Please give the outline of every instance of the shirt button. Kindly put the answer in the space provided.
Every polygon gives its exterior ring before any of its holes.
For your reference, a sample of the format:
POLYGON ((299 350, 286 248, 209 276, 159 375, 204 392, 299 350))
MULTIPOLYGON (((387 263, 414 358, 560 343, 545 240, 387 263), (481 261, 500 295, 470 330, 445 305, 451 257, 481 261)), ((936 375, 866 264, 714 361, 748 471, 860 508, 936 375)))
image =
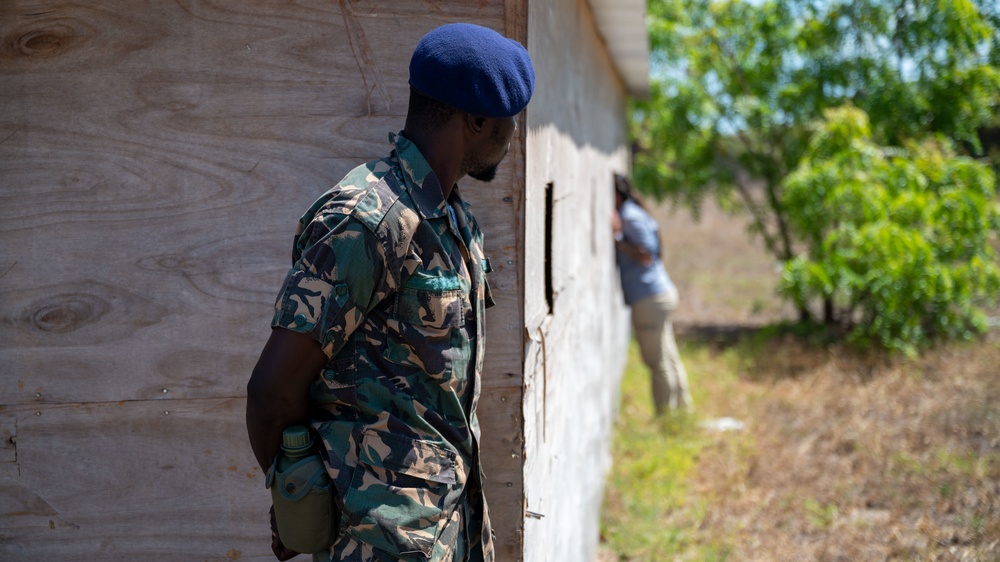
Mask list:
POLYGON ((338 296, 342 296, 346 295, 348 291, 348 287, 346 285, 340 284, 342 285, 337 285, 335 291, 338 296))
POLYGON ((306 324, 307 321, 305 315, 300 313, 301 314, 297 314, 294 318, 294 322, 297 326, 301 326, 306 324))

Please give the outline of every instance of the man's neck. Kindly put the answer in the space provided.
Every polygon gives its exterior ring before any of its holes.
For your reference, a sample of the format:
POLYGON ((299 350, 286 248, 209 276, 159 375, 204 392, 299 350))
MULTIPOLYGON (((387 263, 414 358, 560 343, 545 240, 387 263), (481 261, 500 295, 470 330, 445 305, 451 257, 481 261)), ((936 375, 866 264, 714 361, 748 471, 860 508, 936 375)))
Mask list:
POLYGON ((462 155, 462 137, 449 132, 449 128, 445 127, 440 131, 429 132, 424 128, 412 127, 408 123, 403 132, 404 136, 414 144, 420 152, 437 178, 442 190, 444 199, 448 200, 457 182, 460 178, 460 171, 462 155))

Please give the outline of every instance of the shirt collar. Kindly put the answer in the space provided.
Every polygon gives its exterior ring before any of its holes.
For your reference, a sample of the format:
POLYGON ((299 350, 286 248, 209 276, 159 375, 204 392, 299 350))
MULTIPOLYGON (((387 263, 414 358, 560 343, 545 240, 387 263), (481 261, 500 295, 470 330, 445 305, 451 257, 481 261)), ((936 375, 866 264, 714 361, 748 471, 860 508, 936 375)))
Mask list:
MULTIPOLYGON (((443 191, 438 179, 417 147, 400 132, 398 133, 389 133, 389 141, 394 145, 393 156, 398 162, 403 174, 403 179, 414 203, 416 210, 425 218, 436 218, 444 216, 448 213, 447 207, 448 203, 444 200, 443 191)), ((465 203, 458 194, 457 184, 452 192, 452 197, 457 199, 465 209, 465 203)))

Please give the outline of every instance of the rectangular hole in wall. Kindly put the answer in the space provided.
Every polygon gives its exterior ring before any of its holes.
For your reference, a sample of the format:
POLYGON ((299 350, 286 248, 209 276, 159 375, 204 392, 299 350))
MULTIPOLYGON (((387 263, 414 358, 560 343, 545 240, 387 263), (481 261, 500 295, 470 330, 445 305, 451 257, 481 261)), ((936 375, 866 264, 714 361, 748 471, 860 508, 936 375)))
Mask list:
POLYGON ((545 225, 544 272, 545 296, 548 309, 548 314, 552 315, 554 306, 553 271, 553 239, 554 184, 550 182, 546 185, 545 196, 545 225))

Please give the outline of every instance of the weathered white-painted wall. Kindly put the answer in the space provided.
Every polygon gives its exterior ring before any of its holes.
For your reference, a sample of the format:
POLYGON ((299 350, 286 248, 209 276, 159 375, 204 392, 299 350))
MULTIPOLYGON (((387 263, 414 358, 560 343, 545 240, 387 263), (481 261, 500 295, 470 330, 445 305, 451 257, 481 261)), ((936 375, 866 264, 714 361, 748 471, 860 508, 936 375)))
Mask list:
POLYGON ((624 111, 626 94, 596 30, 588 4, 583 0, 557 0, 529 3, 528 47, 542 72, 528 115, 525 196, 525 308, 526 330, 524 411, 525 443, 524 483, 526 506, 524 561, 594 560, 604 480, 609 461, 609 439, 628 338, 627 315, 619 293, 610 225, 613 204, 612 174, 628 171, 627 133, 624 111), (546 188, 552 185, 551 232, 551 310, 546 297, 546 188))

